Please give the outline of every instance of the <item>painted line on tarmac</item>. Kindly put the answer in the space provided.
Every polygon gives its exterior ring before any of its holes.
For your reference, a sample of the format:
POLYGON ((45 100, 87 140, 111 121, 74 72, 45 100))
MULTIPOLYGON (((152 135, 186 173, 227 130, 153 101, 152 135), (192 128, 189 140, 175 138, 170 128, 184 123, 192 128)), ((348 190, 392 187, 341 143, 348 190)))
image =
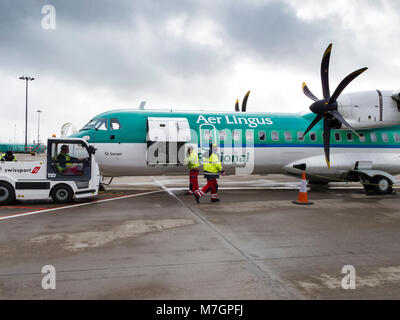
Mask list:
POLYGON ((176 199, 181 205, 187 209, 210 228, 224 242, 240 255, 246 261, 252 266, 257 276, 264 278, 269 282, 268 285, 276 287, 285 298, 293 298, 291 297, 303 298, 303 296, 294 286, 288 285, 283 284, 283 281, 270 270, 266 271, 257 264, 256 261, 251 258, 238 246, 231 240, 211 222, 199 212, 191 207, 181 200, 178 196, 174 194, 172 189, 168 187, 154 177, 152 177, 154 182, 162 188, 166 192, 172 197, 176 199))
POLYGON ((0 208, 4 208, 19 209, 28 209, 41 210, 50 209, 48 208, 33 207, 21 206, 0 206, 0 208))
POLYGON ((147 195, 157 193, 164 192, 164 190, 156 190, 158 191, 154 191, 142 193, 131 195, 119 196, 106 199, 97 200, 90 202, 77 204, 47 209, 39 210, 28 212, 18 214, 3 216, 0 217, 0 220, 3 220, 15 218, 26 216, 33 215, 41 213, 45 213, 67 209, 75 208, 89 205, 94 204, 102 203, 117 200, 121 200, 125 199, 130 198, 147 195))

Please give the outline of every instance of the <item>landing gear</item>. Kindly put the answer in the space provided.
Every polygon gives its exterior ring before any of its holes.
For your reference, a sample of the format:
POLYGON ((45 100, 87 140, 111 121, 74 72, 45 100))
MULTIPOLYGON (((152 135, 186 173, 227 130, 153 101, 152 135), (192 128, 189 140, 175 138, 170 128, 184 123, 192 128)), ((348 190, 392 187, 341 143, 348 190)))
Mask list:
POLYGON ((381 195, 390 194, 393 192, 393 185, 392 181, 387 178, 383 176, 376 176, 363 183, 363 186, 367 194, 377 194, 381 195))
POLYGON ((311 180, 307 183, 310 185, 321 186, 326 186, 330 183, 328 181, 324 181, 320 180, 322 181, 315 180, 311 180))
POLYGON ((393 190, 393 186, 392 188, 393 183, 388 178, 381 176, 377 176, 373 178, 373 182, 374 190, 377 194, 391 194, 393 190))

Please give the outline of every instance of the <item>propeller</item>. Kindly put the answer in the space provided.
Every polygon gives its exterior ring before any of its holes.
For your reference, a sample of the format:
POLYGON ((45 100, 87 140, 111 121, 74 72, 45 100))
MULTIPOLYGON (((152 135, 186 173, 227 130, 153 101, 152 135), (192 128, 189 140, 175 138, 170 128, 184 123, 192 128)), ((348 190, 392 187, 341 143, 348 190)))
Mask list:
MULTIPOLYGON (((250 95, 250 91, 248 91, 244 97, 243 99, 241 111, 244 112, 246 112, 247 103, 249 95, 250 95)), ((240 112, 239 104, 239 100, 237 98, 235 105, 235 112, 240 112)))
POLYGON ((367 70, 369 68, 364 68, 354 71, 342 80, 332 95, 330 95, 329 80, 329 65, 332 47, 332 44, 330 44, 323 55, 321 65, 321 77, 323 96, 322 100, 318 99, 309 89, 305 83, 302 84, 303 93, 314 102, 310 107, 310 110, 317 115, 304 133, 303 137, 321 120, 323 119, 323 128, 324 151, 327 165, 330 169, 330 137, 332 129, 339 129, 343 124, 358 136, 360 136, 343 117, 338 111, 337 99, 346 87, 357 77, 367 70))

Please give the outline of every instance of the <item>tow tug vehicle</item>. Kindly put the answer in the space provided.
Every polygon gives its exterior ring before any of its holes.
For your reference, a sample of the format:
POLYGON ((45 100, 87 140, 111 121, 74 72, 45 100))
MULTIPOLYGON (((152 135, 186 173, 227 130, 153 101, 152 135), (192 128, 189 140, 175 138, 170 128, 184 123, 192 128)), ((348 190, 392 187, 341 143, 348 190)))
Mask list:
POLYGON ((51 199, 57 203, 68 203, 76 199, 91 197, 98 195, 101 177, 98 164, 95 158, 95 150, 93 146, 89 146, 87 142, 83 139, 77 138, 50 138, 48 141, 47 156, 45 161, 30 161, 0 162, 0 205, 7 205, 18 200, 46 200, 51 199), (67 158, 60 157, 61 149, 68 149, 67 158), (59 161, 65 159, 68 161, 59 161))

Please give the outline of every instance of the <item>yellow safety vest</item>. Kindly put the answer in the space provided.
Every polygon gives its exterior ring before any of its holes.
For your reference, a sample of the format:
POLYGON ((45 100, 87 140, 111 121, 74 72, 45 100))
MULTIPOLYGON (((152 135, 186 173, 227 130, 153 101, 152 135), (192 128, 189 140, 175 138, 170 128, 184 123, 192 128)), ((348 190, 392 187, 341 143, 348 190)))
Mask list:
MULTIPOLYGON (((6 157, 5 159, 6 155, 5 152, 3 155, 2 153, 1 161, 6 161, 6 157)), ((13 160, 12 161, 16 162, 17 161, 15 156, 13 156, 13 160)))
POLYGON ((204 158, 204 162, 203 167, 204 171, 214 173, 219 173, 222 169, 222 165, 219 158, 218 158, 217 154, 213 153, 212 153, 210 157, 205 159, 204 158))
MULTIPOLYGON (((57 162, 57 167, 60 173, 62 172, 68 167, 72 166, 72 163, 68 162, 69 161, 71 160, 70 156, 65 154, 63 154, 67 162, 65 163, 65 168, 61 167, 59 162, 57 162)), ((58 154, 61 155, 61 154, 62 153, 58 154)))
POLYGON ((194 150, 193 150, 188 157, 185 158, 185 164, 187 164, 189 169, 195 169, 199 167, 200 166, 199 161, 198 153, 194 150))

